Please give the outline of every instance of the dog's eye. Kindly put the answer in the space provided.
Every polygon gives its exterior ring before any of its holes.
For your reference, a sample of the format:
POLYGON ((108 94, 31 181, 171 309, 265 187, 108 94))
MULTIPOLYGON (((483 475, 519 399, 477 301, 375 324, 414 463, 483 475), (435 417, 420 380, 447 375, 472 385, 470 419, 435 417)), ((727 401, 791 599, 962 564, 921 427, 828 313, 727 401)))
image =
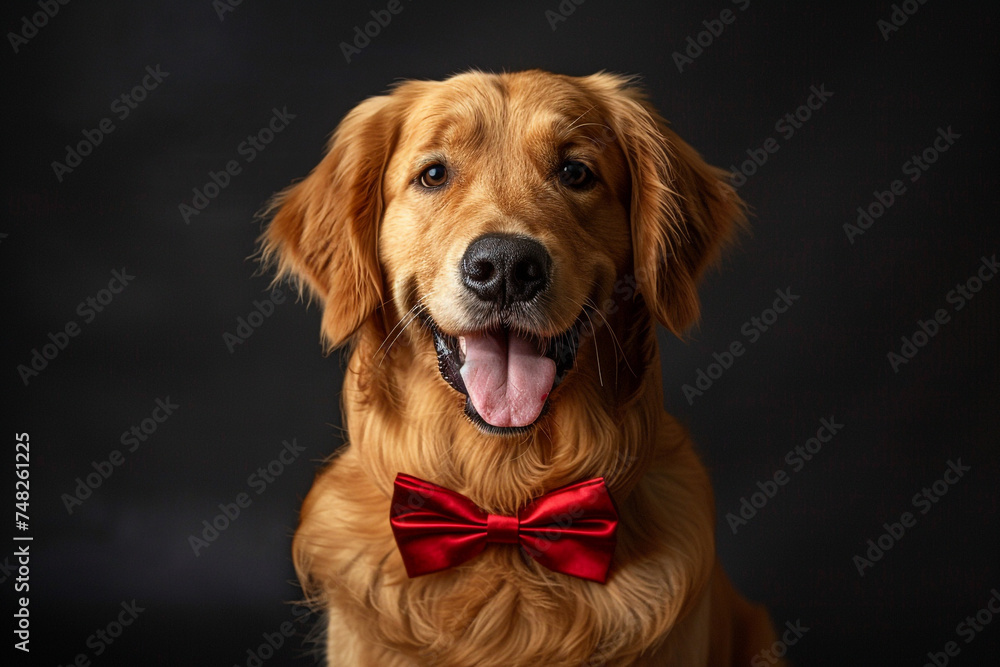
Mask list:
POLYGON ((419 179, 421 185, 427 188, 436 188, 444 185, 447 180, 448 174, 447 169, 439 163, 435 163, 425 168, 422 172, 419 179))
POLYGON ((586 165, 578 161, 571 160, 564 163, 560 168, 558 174, 560 182, 565 186, 578 189, 586 187, 592 183, 594 179, 594 174, 586 165))

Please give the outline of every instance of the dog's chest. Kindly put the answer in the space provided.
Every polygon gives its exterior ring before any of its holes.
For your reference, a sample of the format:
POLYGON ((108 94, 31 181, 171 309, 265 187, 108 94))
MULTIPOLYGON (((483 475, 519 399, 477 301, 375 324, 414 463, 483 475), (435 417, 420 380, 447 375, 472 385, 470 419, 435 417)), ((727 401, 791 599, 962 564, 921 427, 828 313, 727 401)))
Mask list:
MULTIPOLYGON (((612 587, 543 571, 513 545, 493 545, 475 561, 447 572, 411 579, 381 578, 382 584, 364 593, 368 600, 376 601, 367 611, 376 615, 369 628, 378 628, 377 642, 419 658, 419 663, 440 666, 537 664, 579 666, 598 657, 597 665, 632 664, 623 657, 637 655, 659 639, 653 629, 664 614, 668 590, 639 590, 631 576, 612 587)), ((392 570, 394 560, 391 556, 382 565, 392 570)))

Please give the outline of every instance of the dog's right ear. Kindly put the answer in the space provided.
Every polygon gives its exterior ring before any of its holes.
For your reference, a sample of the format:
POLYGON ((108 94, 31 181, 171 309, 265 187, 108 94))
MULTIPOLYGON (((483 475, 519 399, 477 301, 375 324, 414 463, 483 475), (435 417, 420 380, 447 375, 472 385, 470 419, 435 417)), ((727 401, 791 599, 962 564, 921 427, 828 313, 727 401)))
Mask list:
POLYGON ((382 210, 382 184, 385 168, 397 139, 399 120, 394 112, 393 95, 368 98, 351 111, 338 126, 329 143, 327 154, 306 178, 275 196, 264 214, 272 219, 259 240, 263 264, 277 265, 276 280, 289 275, 323 304, 322 337, 328 350, 342 345, 381 304, 383 294, 382 277, 377 257, 377 239, 382 210))
POLYGON ((628 77, 599 73, 583 79, 584 84, 597 91, 609 117, 612 132, 624 152, 629 168, 631 184, 631 223, 636 282, 652 315, 679 337, 699 318, 697 284, 705 269, 718 259, 721 250, 734 239, 736 233, 745 223, 745 206, 730 183, 726 172, 708 165, 695 150, 674 133, 628 77))

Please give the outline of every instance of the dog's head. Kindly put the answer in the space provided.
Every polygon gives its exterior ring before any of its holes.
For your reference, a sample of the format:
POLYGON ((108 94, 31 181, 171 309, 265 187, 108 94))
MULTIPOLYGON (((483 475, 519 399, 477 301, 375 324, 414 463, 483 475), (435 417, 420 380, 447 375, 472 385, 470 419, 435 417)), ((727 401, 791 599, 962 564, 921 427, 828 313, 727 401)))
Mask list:
POLYGON ((590 333, 622 305, 615 282, 636 285, 641 298, 627 305, 645 309, 674 333, 681 334, 698 316, 697 280, 743 218, 743 206, 721 170, 710 167, 672 132, 625 77, 603 73, 579 78, 530 71, 506 74, 465 73, 441 82, 406 81, 389 94, 368 99, 351 111, 334 133, 326 156, 307 178, 277 196, 273 218, 262 240, 265 257, 277 259, 280 274, 294 274, 324 303, 322 334, 331 348, 348 341, 365 322, 379 321, 384 346, 403 331, 435 351, 440 374, 454 390, 466 394, 465 413, 486 433, 516 433, 530 427, 544 414, 551 393, 576 366, 578 351, 593 343, 590 333))

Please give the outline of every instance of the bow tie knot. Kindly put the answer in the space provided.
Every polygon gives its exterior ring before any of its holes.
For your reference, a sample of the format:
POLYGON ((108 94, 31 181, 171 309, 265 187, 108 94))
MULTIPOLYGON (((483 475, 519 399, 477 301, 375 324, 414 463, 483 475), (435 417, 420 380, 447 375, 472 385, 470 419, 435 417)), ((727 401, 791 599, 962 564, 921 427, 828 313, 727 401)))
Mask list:
POLYGON ((488 544, 519 544, 530 557, 550 570, 602 583, 606 581, 616 542, 618 515, 602 477, 575 483, 544 494, 520 510, 516 516, 489 515, 463 495, 417 478, 399 473, 395 481, 391 515, 391 526, 408 575, 414 577, 454 567, 480 554, 488 544))
POLYGON ((488 543, 498 543, 519 544, 519 522, 518 517, 489 514, 487 517, 487 536, 486 538, 488 543))

